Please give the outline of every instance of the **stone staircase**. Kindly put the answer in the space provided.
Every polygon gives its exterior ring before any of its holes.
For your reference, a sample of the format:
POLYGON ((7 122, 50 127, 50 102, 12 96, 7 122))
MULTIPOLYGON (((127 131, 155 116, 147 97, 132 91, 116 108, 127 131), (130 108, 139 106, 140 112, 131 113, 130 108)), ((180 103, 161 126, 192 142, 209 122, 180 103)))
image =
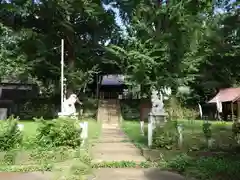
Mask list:
MULTIPOLYGON (((98 141, 92 148, 92 153, 93 159, 92 163, 98 164, 111 163, 119 163, 134 162, 140 164, 146 162, 146 159, 142 155, 139 149, 132 144, 128 138, 123 132, 120 126, 120 117, 121 119, 119 100, 110 100, 100 100, 98 112, 98 120, 102 122, 102 130, 101 135, 98 141)), ((93 173, 89 176, 89 180, 145 180, 183 180, 186 179, 177 174, 152 168, 146 168, 148 169, 140 168, 135 168, 100 168, 94 169, 93 173)))
POLYGON ((97 120, 102 122, 104 124, 118 124, 121 119, 121 113, 120 104, 118 99, 109 99, 105 100, 99 100, 98 112, 97 116, 97 120))

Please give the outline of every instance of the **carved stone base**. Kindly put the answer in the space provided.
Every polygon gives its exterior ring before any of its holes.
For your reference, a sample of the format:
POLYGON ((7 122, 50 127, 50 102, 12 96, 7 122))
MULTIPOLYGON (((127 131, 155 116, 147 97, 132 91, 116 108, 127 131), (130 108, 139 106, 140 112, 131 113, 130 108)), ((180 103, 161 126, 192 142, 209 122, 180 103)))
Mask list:
POLYGON ((59 118, 67 118, 78 119, 79 113, 75 113, 71 114, 64 112, 59 112, 58 115, 59 118))

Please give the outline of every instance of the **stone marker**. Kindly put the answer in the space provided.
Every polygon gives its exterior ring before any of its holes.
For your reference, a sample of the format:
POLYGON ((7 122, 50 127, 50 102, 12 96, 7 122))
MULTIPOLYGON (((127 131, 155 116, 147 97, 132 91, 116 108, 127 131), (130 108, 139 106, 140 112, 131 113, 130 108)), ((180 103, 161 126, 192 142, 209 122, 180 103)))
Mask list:
POLYGON ((163 126, 165 124, 166 120, 166 116, 167 114, 165 113, 163 101, 163 96, 161 92, 154 90, 153 89, 151 97, 152 105, 151 112, 149 113, 148 124, 148 146, 151 147, 152 145, 152 139, 153 131, 156 127, 157 126, 163 126), (160 99, 159 97, 160 94, 160 99))
POLYGON ((3 120, 7 119, 7 110, 9 109, 5 108, 0 108, 0 120, 3 120))

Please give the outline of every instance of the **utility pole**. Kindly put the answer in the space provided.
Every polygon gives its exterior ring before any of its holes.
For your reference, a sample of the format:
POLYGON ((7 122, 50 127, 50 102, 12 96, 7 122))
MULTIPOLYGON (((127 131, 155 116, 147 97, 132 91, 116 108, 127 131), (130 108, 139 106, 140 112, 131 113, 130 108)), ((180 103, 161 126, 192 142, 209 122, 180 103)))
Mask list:
POLYGON ((64 109, 63 105, 64 99, 64 39, 62 39, 61 42, 61 111, 62 113, 64 109))

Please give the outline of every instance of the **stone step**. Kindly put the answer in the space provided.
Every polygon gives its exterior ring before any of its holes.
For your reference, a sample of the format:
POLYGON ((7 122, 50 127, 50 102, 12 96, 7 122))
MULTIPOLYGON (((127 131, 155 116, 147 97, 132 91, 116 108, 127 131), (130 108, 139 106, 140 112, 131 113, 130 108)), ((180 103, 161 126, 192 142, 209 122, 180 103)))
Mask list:
POLYGON ((119 143, 110 143, 112 144, 106 143, 99 143, 97 146, 97 151, 104 152, 115 151, 119 151, 120 149, 121 153, 123 151, 133 151, 140 154, 140 152, 132 143, 126 142, 123 142, 119 143))
POLYGON ((120 168, 114 168, 116 169, 110 168, 106 168, 102 169, 98 169, 94 170, 94 173, 88 177, 88 180, 134 180, 183 180, 187 179, 178 174, 166 171, 162 171, 158 169, 151 168, 147 169, 142 169, 124 168, 126 169, 120 168))
POLYGON ((97 141, 99 142, 97 143, 117 143, 126 142, 130 142, 130 141, 124 138, 105 138, 97 141))
POLYGON ((127 152, 123 151, 125 152, 108 152, 106 153, 94 152, 94 156, 93 163, 108 162, 115 162, 128 161, 132 161, 138 163, 145 162, 146 160, 143 156, 137 155, 136 152, 127 152))
POLYGON ((0 172, 0 180, 49 180, 54 178, 54 174, 49 172, 30 172, 26 173, 12 172, 0 172))
POLYGON ((123 132, 119 131, 112 131, 108 130, 108 132, 102 132, 101 137, 102 138, 106 136, 114 137, 118 136, 117 137, 121 136, 122 137, 127 137, 123 132))
MULTIPOLYGON (((113 143, 98 143, 93 149, 94 158, 94 162, 100 162, 107 161, 105 162, 118 161, 129 161, 142 162, 147 160, 141 155, 140 150, 135 147, 132 143, 126 142, 120 142, 116 143, 112 142, 113 143)), ((103 141, 104 141, 104 139, 100 139, 103 141)), ((109 141, 112 139, 108 139, 109 141)))

